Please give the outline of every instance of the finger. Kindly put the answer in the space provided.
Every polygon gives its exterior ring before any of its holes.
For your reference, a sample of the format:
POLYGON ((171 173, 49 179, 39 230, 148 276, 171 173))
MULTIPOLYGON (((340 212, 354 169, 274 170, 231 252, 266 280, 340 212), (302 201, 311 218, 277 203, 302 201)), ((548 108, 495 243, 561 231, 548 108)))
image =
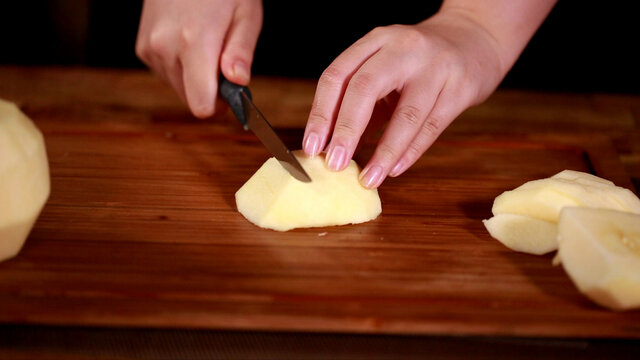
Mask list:
POLYGON ((164 26, 154 25, 153 18, 157 9, 149 4, 152 2, 145 2, 143 6, 143 12, 141 18, 140 26, 136 42, 135 51, 138 58, 163 80, 169 84, 168 68, 172 68, 166 64, 172 65, 177 60, 178 49, 174 45, 176 42, 173 28, 165 24, 164 26))
POLYGON ((436 101, 431 111, 424 122, 420 130, 413 139, 400 159, 389 173, 389 176, 396 177, 402 174, 418 160, 431 146, 446 128, 468 105, 465 98, 460 92, 445 86, 436 101))
POLYGON ((166 83, 168 83, 175 91, 182 102, 186 103, 186 99, 183 81, 182 66, 178 57, 172 53, 159 54, 154 52, 145 52, 143 61, 153 72, 157 76, 166 83))
POLYGON ((182 101, 186 105, 187 101, 185 90, 183 79, 184 75, 183 74, 183 68, 180 60, 176 59, 174 66, 170 73, 170 82, 172 86, 182 101))
POLYGON ((167 70, 165 66, 166 59, 176 59, 176 53, 167 45, 168 41, 166 34, 166 31, 161 32, 157 31, 151 34, 147 34, 148 30, 143 32, 143 26, 139 32, 135 50, 138 57, 143 63, 149 67, 152 72, 166 83, 170 83, 167 70))
POLYGON ((250 71, 253 59, 255 49, 262 25, 263 16, 261 3, 257 4, 253 4, 236 9, 232 23, 227 35, 221 57, 220 66, 222 72, 226 78, 235 83, 243 85, 248 85, 250 78, 250 71))
POLYGON ((407 64, 398 64, 398 58, 393 52, 381 50, 366 61, 350 79, 344 94, 338 115, 334 126, 333 133, 327 152, 327 165, 330 169, 335 171, 344 169, 352 157, 356 147, 371 117, 375 103, 395 89, 401 88, 407 76, 406 72, 407 64))
POLYGON ((413 140, 420 131, 427 116, 433 107, 436 99, 443 85, 443 79, 436 78, 433 82, 417 84, 411 82, 405 86, 387 127, 372 157, 361 173, 360 181, 363 186, 369 188, 377 188, 404 154, 413 140))
POLYGON ((319 79, 303 139, 303 151, 308 155, 314 156, 321 152, 326 144, 334 122, 337 117, 338 111, 349 80, 365 61, 378 51, 384 40, 373 31, 348 48, 328 66, 319 79))
POLYGON ((183 79, 183 72, 182 65, 179 59, 176 58, 171 61, 166 61, 162 67, 164 80, 169 83, 183 103, 187 103, 183 79))
POLYGON ((194 35, 195 39, 185 39, 185 47, 180 58, 183 69, 183 79, 185 96, 189 107, 194 115, 199 118, 205 118, 211 116, 215 110, 215 102, 217 93, 218 77, 219 53, 222 46, 223 38, 221 34, 212 31, 205 34, 199 35, 194 35))
MULTIPOLYGON (((397 91, 393 91, 388 95, 377 101, 375 105, 369 122, 361 138, 359 145, 356 149, 356 153, 363 144, 363 142, 378 143, 382 134, 392 115, 394 110, 397 106, 400 95, 397 91)), ((371 154, 372 156, 374 148, 372 149, 371 154)))

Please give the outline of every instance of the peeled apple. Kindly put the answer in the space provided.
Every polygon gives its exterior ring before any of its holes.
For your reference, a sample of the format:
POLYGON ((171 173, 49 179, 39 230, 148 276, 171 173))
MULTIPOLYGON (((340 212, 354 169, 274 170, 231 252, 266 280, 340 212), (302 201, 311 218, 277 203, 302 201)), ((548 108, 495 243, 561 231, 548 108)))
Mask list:
POLYGON ((579 291, 600 305, 616 310, 625 310, 640 307, 640 215, 614 210, 577 207, 569 207, 562 210, 558 227, 558 241, 559 245, 557 258, 579 291))
POLYGON ((44 140, 42 134, 29 118, 19 110, 15 104, 0 99, 0 262, 18 254, 27 238, 49 195, 50 187, 49 170, 44 140))
POLYGON ((610 209, 640 214, 640 199, 628 189, 617 186, 610 181, 587 173, 570 170, 565 170, 551 177, 527 182, 512 190, 505 192, 495 198, 492 209, 493 217, 483 221, 490 234, 496 239, 512 250, 527 253, 540 255, 557 249, 556 228, 560 213, 564 207, 585 207, 610 209))
POLYGON ((375 219, 381 212, 381 203, 377 190, 364 188, 358 181, 360 170, 357 164, 352 160, 346 169, 336 172, 327 169, 323 156, 307 157, 300 151, 293 152, 313 181, 307 183, 301 182, 290 175, 274 157, 268 159, 258 170, 235 194, 237 209, 245 218, 259 227, 281 231, 286 231, 296 228, 319 227, 362 223, 375 219))

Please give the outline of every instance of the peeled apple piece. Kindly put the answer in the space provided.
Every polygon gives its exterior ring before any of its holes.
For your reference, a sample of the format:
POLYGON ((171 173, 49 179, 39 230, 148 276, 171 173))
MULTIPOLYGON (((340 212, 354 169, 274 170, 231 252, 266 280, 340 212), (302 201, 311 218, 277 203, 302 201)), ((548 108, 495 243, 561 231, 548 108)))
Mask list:
POLYGON ((612 181, 605 179, 599 177, 591 174, 573 170, 567 170, 569 169, 559 172, 550 178, 569 180, 578 183, 583 183, 593 185, 613 186, 615 185, 612 181))
POLYGON ((498 240, 504 245, 514 251, 523 252, 537 255, 541 255, 557 249, 557 226, 555 223, 530 217, 525 215, 509 214, 498 214, 487 220, 482 220, 485 226, 492 237, 498 240))
POLYGON ((14 104, 0 99, 0 262, 18 254, 21 249, 44 205, 49 196, 50 188, 49 170, 44 140, 42 134, 27 116, 14 104))
POLYGON ((307 157, 300 151, 293 152, 313 181, 306 184, 292 177, 274 157, 268 159, 259 169, 235 194, 238 211, 251 222, 260 227, 281 231, 286 231, 296 228, 319 227, 362 223, 375 219, 381 212, 381 203, 377 190, 364 188, 358 180, 360 170, 357 164, 352 160, 346 169, 336 172, 327 169, 323 156, 307 157))
POLYGON ((598 304, 614 310, 625 310, 640 307, 640 215, 608 209, 569 207, 562 210, 558 226, 558 237, 559 247, 557 257, 565 270, 580 292, 598 304))
POLYGON ((586 207, 611 209, 640 214, 640 199, 628 189, 617 186, 611 181, 587 173, 571 170, 564 170, 548 178, 529 181, 514 189, 503 193, 495 198, 492 209, 493 217, 483 221, 491 236, 499 241, 512 250, 532 254, 541 255, 557 249, 556 231, 552 230, 558 222, 560 212, 566 207, 586 207))
POLYGON ((583 181, 585 179, 568 179, 552 177, 528 182, 513 190, 504 192, 495 199, 492 210, 493 214, 509 213, 525 215, 548 221, 557 222, 561 209, 567 206, 580 206, 606 208, 629 212, 640 213, 640 199, 628 189, 598 182, 583 181))

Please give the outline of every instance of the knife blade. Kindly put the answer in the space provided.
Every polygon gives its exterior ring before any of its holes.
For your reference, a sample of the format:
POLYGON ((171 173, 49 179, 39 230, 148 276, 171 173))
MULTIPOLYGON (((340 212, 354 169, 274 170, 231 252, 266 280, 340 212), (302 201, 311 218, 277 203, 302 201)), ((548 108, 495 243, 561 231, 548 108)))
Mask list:
POLYGON ((296 158, 280 138, 267 120, 253 102, 251 93, 248 87, 235 84, 220 75, 219 92, 222 98, 228 103, 236 117, 246 130, 250 129, 269 151, 292 176, 298 180, 304 182, 311 182, 311 179, 299 162, 296 158))

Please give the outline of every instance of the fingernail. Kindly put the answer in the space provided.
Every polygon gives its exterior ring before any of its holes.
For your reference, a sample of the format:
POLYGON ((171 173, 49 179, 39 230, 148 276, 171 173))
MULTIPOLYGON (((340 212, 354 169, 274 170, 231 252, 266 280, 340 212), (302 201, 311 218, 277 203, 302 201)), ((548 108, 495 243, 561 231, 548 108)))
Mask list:
POLYGON ((360 181, 363 186, 367 188, 377 188, 381 183, 383 179, 382 174, 382 168, 377 165, 371 167, 366 169, 362 173, 360 177, 360 181))
POLYGON ((317 155, 319 152, 320 143, 319 138, 317 134, 312 132, 312 133, 308 134, 303 145, 303 149, 306 154, 313 156, 317 155))
POLYGON ((335 171, 341 170, 344 165, 346 154, 344 147, 340 146, 334 146, 329 152, 327 156, 326 162, 329 169, 335 171))
POLYGON ((234 76, 241 78, 245 80, 249 79, 250 76, 246 66, 245 66, 244 62, 238 61, 233 64, 232 71, 234 76))
POLYGON ((393 168, 390 172, 388 176, 395 177, 399 175, 406 170, 404 161, 400 160, 393 168))

